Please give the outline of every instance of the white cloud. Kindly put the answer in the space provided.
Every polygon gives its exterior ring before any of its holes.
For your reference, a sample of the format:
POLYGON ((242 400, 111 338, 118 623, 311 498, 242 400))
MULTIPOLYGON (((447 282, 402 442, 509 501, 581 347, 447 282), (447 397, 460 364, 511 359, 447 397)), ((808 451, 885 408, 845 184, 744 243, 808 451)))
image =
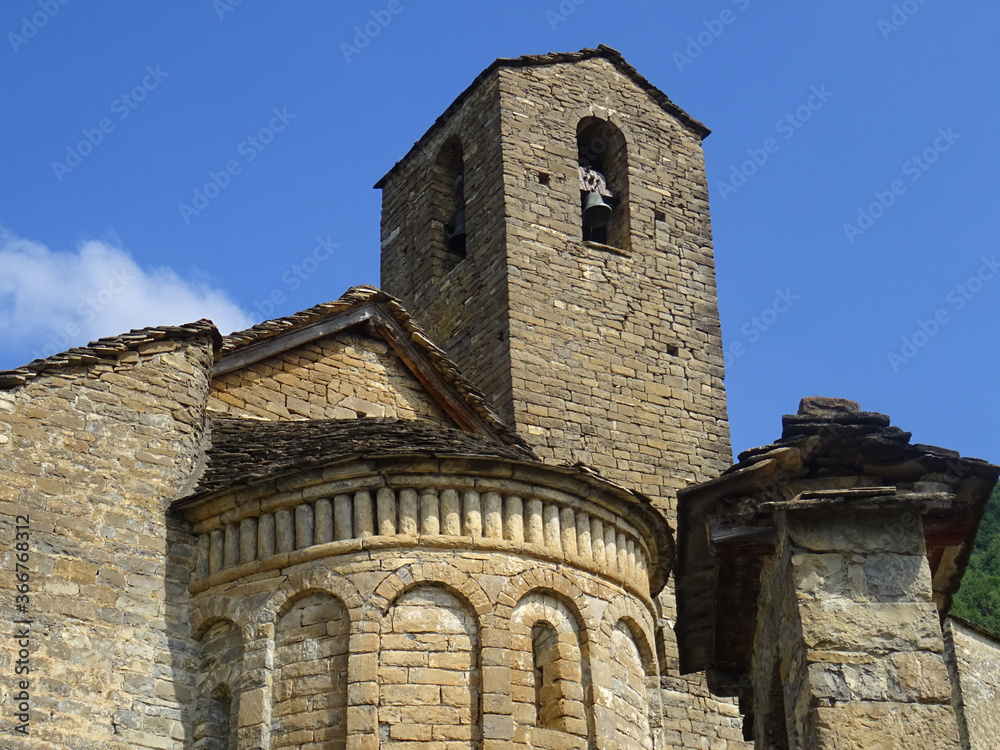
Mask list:
POLYGON ((249 316, 230 299, 225 291, 201 282, 184 280, 168 267, 141 269, 126 250, 104 241, 91 240, 80 243, 74 251, 52 251, 43 245, 0 230, 0 331, 6 345, 29 348, 33 356, 44 357, 96 339, 147 326, 184 324, 203 318, 211 318, 223 334, 252 325, 249 316))

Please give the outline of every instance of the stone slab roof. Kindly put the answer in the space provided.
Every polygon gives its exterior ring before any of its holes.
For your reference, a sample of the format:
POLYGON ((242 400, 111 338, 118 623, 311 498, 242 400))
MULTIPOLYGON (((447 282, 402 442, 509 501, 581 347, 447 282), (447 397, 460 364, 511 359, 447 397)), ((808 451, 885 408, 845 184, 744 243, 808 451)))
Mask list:
POLYGON ((350 288, 339 298, 330 302, 322 303, 288 316, 267 320, 245 330, 233 332, 223 337, 222 357, 249 345, 304 328, 333 314, 341 312, 356 303, 378 299, 395 300, 375 287, 364 285, 359 285, 350 288))
POLYGON ((140 351, 148 345, 156 342, 187 340, 207 335, 211 337, 217 352, 224 342, 211 320, 203 319, 192 323, 180 326, 163 326, 134 329, 128 333, 102 338, 81 347, 76 347, 43 359, 38 359, 16 369, 0 371, 0 389, 9 389, 25 384, 40 375, 57 372, 72 367, 94 365, 102 362, 115 363, 125 354, 134 351, 140 351))
POLYGON ((190 497, 202 497, 221 491, 345 460, 399 456, 417 457, 462 456, 491 457, 538 462, 519 448, 502 445, 464 431, 442 427, 420 420, 380 418, 366 418, 335 420, 275 421, 217 417, 212 419, 212 444, 206 455, 206 468, 190 497))
MULTIPOLYGON (((221 495, 246 490, 255 496, 263 487, 265 492, 294 488, 302 481, 312 481, 331 467, 348 464, 349 476, 380 476, 397 471, 415 478, 428 471, 438 473, 441 464, 450 463, 459 474, 469 469, 502 482, 511 477, 543 487, 555 487, 601 503, 610 498, 621 504, 609 509, 632 524, 643 535, 650 550, 655 552, 650 574, 651 585, 657 592, 666 582, 674 556, 674 538, 668 523, 647 496, 606 478, 582 464, 548 465, 517 447, 503 445, 464 431, 445 427, 424 420, 380 418, 286 421, 218 417, 211 419, 211 444, 205 453, 202 472, 191 488, 171 504, 174 511, 187 512, 210 507, 221 495), (356 473, 353 462, 361 463, 356 473)), ((345 476, 334 469, 334 476, 345 476)))
POLYGON ((572 63, 593 58, 603 58, 609 61, 640 88, 648 94, 652 100, 702 139, 711 133, 709 128, 691 116, 677 105, 663 92, 649 81, 627 62, 619 51, 602 44, 596 48, 585 48, 575 52, 550 53, 539 55, 527 55, 514 58, 499 58, 477 76, 474 80, 435 121, 405 156, 396 163, 373 187, 381 188, 387 180, 431 134, 452 116, 477 87, 497 69, 572 63))
POLYGON ((15 388, 41 375, 76 367, 102 363, 115 364, 129 352, 139 352, 157 342, 185 340, 207 335, 211 337, 216 354, 215 374, 230 371, 327 335, 358 325, 367 325, 370 332, 383 338, 429 392, 462 428, 519 449, 522 456, 534 457, 528 444, 493 411, 482 392, 466 379, 441 349, 434 344, 395 298, 373 287, 357 286, 350 289, 340 298, 285 317, 269 320, 248 329, 221 336, 211 320, 204 319, 181 326, 148 327, 101 339, 28 364, 16 369, 0 371, 0 390, 15 388))
POLYGON ((979 459, 961 457, 957 452, 934 446, 910 443, 911 434, 891 425, 888 415, 861 411, 857 403, 841 399, 803 398, 798 414, 783 416, 783 436, 773 444, 740 453, 737 463, 716 479, 678 492, 678 552, 675 582, 678 607, 677 632, 682 672, 709 670, 710 687, 719 694, 727 694, 723 677, 713 686, 713 669, 742 671, 749 668, 762 557, 772 553, 774 533, 769 521, 775 511, 806 502, 816 504, 831 496, 864 494, 865 487, 892 492, 901 504, 911 499, 921 513, 936 604, 943 615, 947 613, 968 564, 983 511, 1000 474, 1000 467, 979 459))
POLYGON ((463 428, 484 436, 493 436, 501 442, 522 449, 523 455, 532 456, 528 444, 495 413, 480 390, 462 375, 458 368, 413 319, 396 298, 374 287, 363 285, 353 287, 337 300, 320 304, 289 316, 266 321, 246 330, 232 333, 223 338, 220 357, 215 367, 215 375, 228 372, 328 335, 359 325, 367 325, 372 334, 381 336, 449 415, 463 428))

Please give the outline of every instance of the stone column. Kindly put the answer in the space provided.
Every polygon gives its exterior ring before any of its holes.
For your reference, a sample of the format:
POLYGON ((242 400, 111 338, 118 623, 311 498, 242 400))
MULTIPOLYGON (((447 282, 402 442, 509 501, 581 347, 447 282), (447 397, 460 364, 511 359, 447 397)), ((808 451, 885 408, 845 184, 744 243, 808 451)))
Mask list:
POLYGON ((950 684, 944 659, 941 625, 934 601, 920 509, 902 498, 890 496, 854 498, 847 492, 822 499, 771 503, 777 535, 775 554, 764 562, 754 650, 754 737, 757 748, 835 750, 854 748, 904 748, 908 750, 959 750, 958 728, 950 700, 950 684))

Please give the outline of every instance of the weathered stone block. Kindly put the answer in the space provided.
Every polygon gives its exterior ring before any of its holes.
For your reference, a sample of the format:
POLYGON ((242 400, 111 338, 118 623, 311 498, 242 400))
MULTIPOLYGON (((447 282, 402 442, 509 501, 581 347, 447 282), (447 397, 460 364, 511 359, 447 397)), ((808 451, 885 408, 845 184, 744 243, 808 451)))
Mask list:
POLYGON ((818 750, 855 750, 860 747, 875 750, 897 750, 902 747, 911 750, 959 750, 958 732, 951 706, 925 705, 910 703, 887 703, 865 704, 850 703, 831 707, 819 706, 816 710, 816 734, 814 747, 818 750))
POLYGON ((899 651, 930 651, 941 654, 943 646, 935 605, 928 603, 860 603, 835 600, 818 602, 803 602, 800 606, 803 640, 809 649, 883 653, 899 651))

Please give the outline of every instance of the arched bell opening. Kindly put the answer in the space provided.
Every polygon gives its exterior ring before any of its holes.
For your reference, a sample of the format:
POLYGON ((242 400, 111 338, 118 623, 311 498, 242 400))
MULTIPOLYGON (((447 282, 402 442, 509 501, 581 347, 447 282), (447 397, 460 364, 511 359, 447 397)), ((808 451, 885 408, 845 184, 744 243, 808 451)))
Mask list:
POLYGON ((439 152, 433 168, 433 220, 439 227, 441 269, 446 273, 467 257, 467 246, 465 182, 465 168, 462 144, 458 136, 452 136, 444 144, 439 152))
POLYGON ((623 133, 611 122, 593 117, 581 119, 577 129, 578 162, 580 181, 582 235, 584 240, 626 249, 630 247, 628 191, 628 168, 626 142, 623 133))

